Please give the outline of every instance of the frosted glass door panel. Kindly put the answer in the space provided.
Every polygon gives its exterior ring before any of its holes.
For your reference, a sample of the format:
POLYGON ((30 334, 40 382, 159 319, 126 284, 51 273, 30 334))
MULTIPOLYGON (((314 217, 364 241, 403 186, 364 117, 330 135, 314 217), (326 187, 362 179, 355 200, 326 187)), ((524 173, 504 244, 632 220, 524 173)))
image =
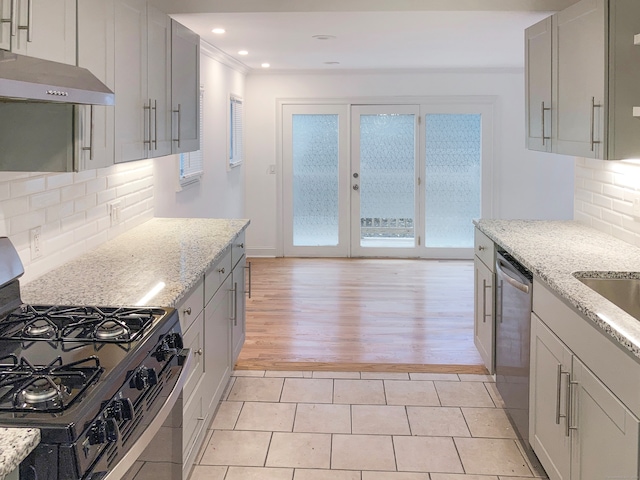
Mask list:
POLYGON ((292 119, 293 155, 293 246, 337 246, 339 241, 339 115, 294 114, 292 119))
POLYGON ((480 114, 426 114, 425 119, 426 138, 425 142, 426 160, 426 172, 424 185, 425 201, 425 247, 458 248, 473 247, 474 236, 472 219, 481 217, 481 189, 482 127, 480 114))
POLYGON ((416 139, 415 130, 416 116, 412 114, 362 114, 360 118, 359 140, 360 144, 359 173, 360 177, 359 190, 360 213, 359 217, 360 229, 359 241, 360 247, 411 248, 415 246, 416 231, 415 224, 416 201, 415 196, 416 160, 416 139))

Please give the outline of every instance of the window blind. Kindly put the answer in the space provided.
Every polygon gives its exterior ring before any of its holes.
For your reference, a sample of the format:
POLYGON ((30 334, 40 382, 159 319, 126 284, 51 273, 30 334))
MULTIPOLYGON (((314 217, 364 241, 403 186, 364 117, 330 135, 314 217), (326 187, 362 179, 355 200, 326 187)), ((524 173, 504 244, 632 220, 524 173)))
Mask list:
POLYGON ((204 132, 204 107, 203 103, 204 91, 202 88, 200 92, 199 102, 200 106, 199 119, 199 128, 200 148, 198 151, 180 154, 180 184, 184 186, 198 181, 204 172, 203 150, 204 132))
POLYGON ((243 101, 240 97, 230 96, 230 124, 229 159, 229 164, 232 166, 239 165, 243 160, 243 101))

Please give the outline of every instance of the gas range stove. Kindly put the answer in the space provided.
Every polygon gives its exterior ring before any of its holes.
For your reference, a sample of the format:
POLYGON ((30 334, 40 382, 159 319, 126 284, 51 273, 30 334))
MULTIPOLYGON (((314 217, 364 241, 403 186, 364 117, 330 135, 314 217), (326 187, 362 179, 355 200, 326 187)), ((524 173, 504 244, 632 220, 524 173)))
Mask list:
POLYGON ((147 429, 159 427, 163 419, 156 416, 172 407, 166 404, 178 394, 184 382, 183 366, 188 354, 183 348, 181 332, 177 312, 171 308, 32 305, 21 304, 18 279, 23 270, 14 248, 6 238, 0 238, 0 426, 38 428, 41 432, 41 442, 20 466, 20 478, 39 480, 101 480, 122 461, 147 429))

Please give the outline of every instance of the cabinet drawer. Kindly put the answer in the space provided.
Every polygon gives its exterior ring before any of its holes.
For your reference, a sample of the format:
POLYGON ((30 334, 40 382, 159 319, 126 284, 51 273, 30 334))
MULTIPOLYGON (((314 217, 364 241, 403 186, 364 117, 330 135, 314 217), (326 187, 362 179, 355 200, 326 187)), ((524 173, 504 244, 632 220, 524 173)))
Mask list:
POLYGON ((203 354, 204 333, 203 322, 204 315, 200 314, 185 333, 183 337, 185 348, 189 348, 192 353, 192 369, 183 388, 183 396, 186 400, 190 398, 204 371, 203 354))
POLYGON ((494 261, 495 263, 495 246, 493 241, 476 227, 475 232, 475 254, 493 273, 495 270, 494 261))
POLYGON ((234 268, 242 257, 245 255, 245 231, 239 234, 237 238, 233 240, 232 245, 232 255, 231 253, 232 260, 232 264, 234 268))
POLYGON ((231 248, 228 248, 219 261, 205 273, 204 283, 205 307, 231 272, 232 268, 231 259, 231 248))
POLYGON ((179 305, 177 308, 179 314, 180 324, 183 331, 187 330, 202 311, 204 307, 204 289, 203 280, 200 280, 196 286, 179 305))
POLYGON ((204 426, 205 416, 205 402, 201 393, 202 389, 198 389, 193 397, 185 404, 183 412, 182 446, 183 450, 183 458, 188 455, 190 451, 194 448, 194 444, 201 430, 204 426))

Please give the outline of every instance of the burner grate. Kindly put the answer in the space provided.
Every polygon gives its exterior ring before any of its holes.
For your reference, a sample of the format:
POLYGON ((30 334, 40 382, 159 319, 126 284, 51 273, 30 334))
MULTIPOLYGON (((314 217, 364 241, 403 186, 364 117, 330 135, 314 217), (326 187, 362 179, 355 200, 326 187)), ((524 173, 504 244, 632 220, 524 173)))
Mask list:
POLYGON ((33 365, 25 358, 18 358, 15 354, 0 358, 0 411, 23 412, 35 411, 53 413, 60 412, 66 409, 74 403, 86 389, 98 379, 103 370, 97 357, 93 356, 71 363, 63 364, 62 358, 58 357, 48 364, 44 365, 33 365))
POLYGON ((23 305, 0 321, 0 340, 41 341, 60 341, 90 343, 127 343, 137 340, 143 336, 156 319, 164 315, 165 311, 161 309, 132 307, 56 306, 23 305))

